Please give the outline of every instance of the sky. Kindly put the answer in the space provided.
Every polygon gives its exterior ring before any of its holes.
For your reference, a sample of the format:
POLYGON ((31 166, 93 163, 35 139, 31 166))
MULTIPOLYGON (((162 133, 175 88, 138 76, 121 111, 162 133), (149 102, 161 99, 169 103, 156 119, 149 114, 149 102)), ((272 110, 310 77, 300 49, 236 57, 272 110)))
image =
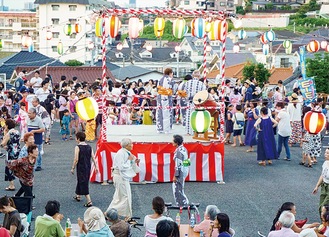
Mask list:
MULTIPOLYGON (((156 6, 160 7, 165 6, 165 1, 167 0, 136 0, 137 6, 138 7, 143 7, 147 6, 149 7, 156 6)), ((4 0, 4 4, 5 6, 9 6, 12 9, 22 9, 24 6, 24 2, 34 2, 34 0, 4 0)), ((129 0, 110 0, 116 2, 116 4, 121 5, 130 3, 129 2, 129 0)))

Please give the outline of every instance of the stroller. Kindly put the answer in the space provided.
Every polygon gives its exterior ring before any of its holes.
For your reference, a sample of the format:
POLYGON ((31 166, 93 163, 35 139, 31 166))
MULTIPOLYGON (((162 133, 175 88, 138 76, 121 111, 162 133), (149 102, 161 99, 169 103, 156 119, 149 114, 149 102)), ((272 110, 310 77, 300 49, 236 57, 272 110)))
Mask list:
POLYGON ((32 219, 32 203, 33 197, 12 197, 13 200, 15 204, 16 208, 20 214, 22 226, 25 228, 23 229, 25 230, 21 231, 21 237, 27 237, 29 234, 29 229, 32 219))

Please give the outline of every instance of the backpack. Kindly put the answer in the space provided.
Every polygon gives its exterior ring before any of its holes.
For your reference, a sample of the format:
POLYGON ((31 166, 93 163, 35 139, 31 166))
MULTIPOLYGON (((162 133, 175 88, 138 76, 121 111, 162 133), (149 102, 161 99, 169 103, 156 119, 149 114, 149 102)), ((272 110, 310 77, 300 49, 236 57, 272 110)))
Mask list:
POLYGON ((244 127, 245 121, 243 120, 237 120, 236 115, 234 115, 235 119, 235 121, 237 125, 239 128, 240 129, 242 129, 244 127))

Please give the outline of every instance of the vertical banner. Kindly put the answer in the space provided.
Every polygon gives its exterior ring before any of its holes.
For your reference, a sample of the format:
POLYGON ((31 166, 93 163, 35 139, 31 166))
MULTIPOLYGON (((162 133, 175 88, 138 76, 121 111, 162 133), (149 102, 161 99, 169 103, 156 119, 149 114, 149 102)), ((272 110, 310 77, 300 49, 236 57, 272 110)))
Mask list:
POLYGON ((305 53, 305 46, 300 46, 299 48, 300 64, 301 74, 304 80, 305 78, 306 80, 306 68, 305 53))
POLYGON ((304 78, 300 80, 298 80, 298 85, 304 98, 305 98, 305 104, 309 104, 310 102, 315 101, 317 97, 316 93, 316 89, 314 79, 312 78, 304 78))

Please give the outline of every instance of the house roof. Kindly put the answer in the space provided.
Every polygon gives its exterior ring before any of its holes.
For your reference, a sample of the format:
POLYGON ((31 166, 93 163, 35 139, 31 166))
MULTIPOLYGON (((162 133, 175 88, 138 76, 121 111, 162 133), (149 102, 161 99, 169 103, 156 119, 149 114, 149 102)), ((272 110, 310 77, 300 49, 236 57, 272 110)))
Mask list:
POLYGON ((287 68, 272 68, 270 72, 271 74, 271 76, 269 78, 269 84, 272 85, 277 85, 279 80, 281 80, 283 81, 287 79, 293 75, 293 68, 291 67, 287 68))
POLYGON ((251 52, 241 52, 237 53, 226 53, 226 67, 233 66, 239 64, 245 63, 249 61, 252 62, 256 62, 256 60, 254 56, 251 52))
MULTIPOLYGON (((117 65, 110 62, 109 61, 108 59, 106 62, 106 67, 111 71, 115 70, 116 69, 120 68, 120 66, 117 66, 117 65)), ((98 60, 95 64, 95 66, 103 67, 102 66, 102 60, 98 60)))
POLYGON ((46 63, 51 63, 50 66, 62 66, 66 65, 60 62, 61 61, 56 60, 53 58, 48 57, 35 51, 30 53, 31 52, 25 51, 21 51, 17 53, 2 60, 1 59, 0 73, 6 73, 6 75, 7 79, 11 78, 12 75, 14 70, 17 66, 34 66, 38 67, 48 64, 46 63))
POLYGON ((294 33, 290 31, 286 30, 275 30, 276 38, 279 39, 283 40, 286 39, 292 40, 295 39, 299 39, 302 35, 303 34, 294 33))
POLYGON ((311 32, 299 38, 300 39, 296 41, 296 44, 301 44, 306 45, 312 40, 318 40, 320 42, 327 39, 329 37, 329 33, 328 29, 318 29, 318 30, 311 32))
MULTIPOLYGON (((69 79, 73 78, 75 76, 79 79, 77 80, 81 82, 85 81, 89 83, 93 83, 97 78, 101 78, 102 76, 102 67, 92 66, 81 66, 77 67, 63 66, 49 66, 43 68, 38 71, 40 71, 40 75, 43 79, 44 78, 46 74, 50 74, 52 77, 54 83, 59 83, 60 81, 61 76, 64 75, 69 79)), ((32 71, 38 68, 39 67, 28 67, 20 66, 15 68, 15 72, 18 73, 22 71, 23 70, 32 71)), ((108 69, 106 73, 113 81, 115 79, 114 78, 110 70, 108 69)), ((31 74, 27 76, 28 79, 32 78, 35 75, 31 74)))
POLYGON ((112 5, 112 3, 106 1, 98 0, 35 0, 34 4, 41 4, 58 3, 70 3, 74 4, 91 5, 99 5, 103 6, 108 5, 112 5))
MULTIPOLYGON (((199 38, 194 37, 190 34, 186 34, 184 37, 188 43, 191 47, 193 51, 202 51, 203 53, 203 44, 199 46, 196 46, 195 43, 198 39, 199 38)), ((234 45, 232 39, 231 40, 228 36, 226 39, 226 49, 228 50, 232 50, 234 45)), ((213 51, 219 51, 221 48, 221 46, 211 46, 213 51)))
MULTIPOLYGON (((240 63, 240 64, 229 66, 225 68, 225 77, 228 78, 241 78, 243 77, 242 73, 245 63, 240 63)), ((207 78, 212 79, 216 78, 216 77, 220 72, 220 70, 214 70, 207 74, 207 78)))
MULTIPOLYGON (((274 54, 286 54, 285 52, 285 48, 281 45, 283 44, 279 44, 277 45, 273 45, 272 50, 274 54)), ((303 46, 306 44, 302 44, 292 43, 292 53, 296 52, 297 51, 298 53, 300 45, 301 46, 303 46)), ((255 50, 254 53, 261 53, 263 52, 262 49, 257 49, 259 50, 255 50)))
POLYGON ((123 68, 119 68, 112 71, 114 77, 118 79, 123 80, 127 77, 132 78, 138 77, 146 74, 153 73, 153 72, 161 74, 157 71, 153 71, 140 67, 133 65, 131 65, 123 68))

